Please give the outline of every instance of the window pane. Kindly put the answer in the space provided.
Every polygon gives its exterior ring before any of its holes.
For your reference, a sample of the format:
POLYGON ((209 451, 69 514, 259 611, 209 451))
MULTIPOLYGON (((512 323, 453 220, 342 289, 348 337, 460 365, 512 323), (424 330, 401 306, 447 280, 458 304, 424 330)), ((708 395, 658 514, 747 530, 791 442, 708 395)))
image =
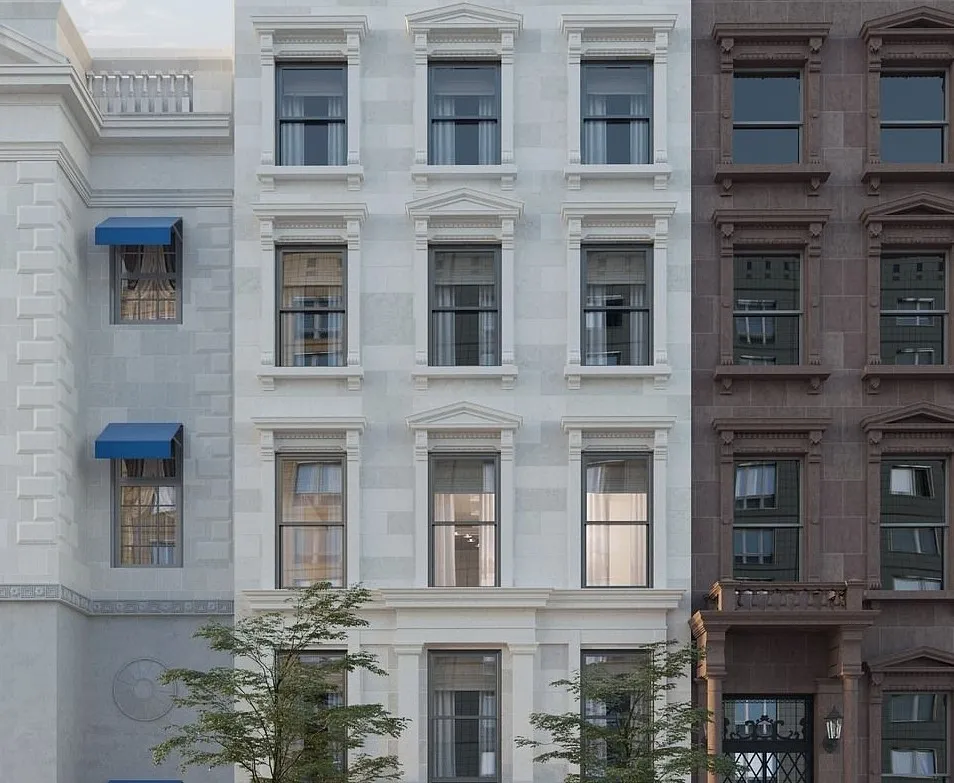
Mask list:
POLYGON ((586 587, 611 586, 647 586, 649 582, 648 569, 649 526, 642 524, 586 524, 586 587))
POLYGON ((798 363, 800 358, 801 299, 800 282, 800 258, 788 256, 736 256, 734 260, 734 352, 737 364, 789 365, 798 363))
POLYGON ((801 120, 801 106, 800 77, 798 73, 754 73, 736 72, 733 79, 733 118, 736 123, 789 123, 798 124, 801 120))
MULTIPOLYGON (((909 311, 913 313, 921 311, 944 311, 946 307, 946 277, 945 258, 940 255, 919 255, 917 256, 883 256, 881 264, 881 307, 883 311, 909 311)), ((898 325, 916 325, 920 322, 913 315, 898 325)))
POLYGON ((332 461, 284 460, 281 464, 281 520, 285 523, 342 523, 344 519, 343 476, 343 467, 341 463, 332 461))
POLYGON ((344 526, 312 525, 310 526, 282 526, 281 531, 281 588, 302 587, 326 580, 336 587, 344 587, 344 526))
POLYGON ((344 278, 344 254, 337 250, 306 250, 302 251, 283 251, 280 258, 281 268, 280 314, 279 325, 281 346, 280 359, 282 366, 343 366, 346 360, 345 333, 346 308, 344 278))
POLYGON ((733 574, 734 578, 768 581, 799 581, 799 549, 800 527, 754 528, 736 526, 733 532, 734 561, 733 574))
POLYGON ((883 127, 881 131, 881 160, 887 163, 935 163, 944 162, 944 127, 919 127, 915 128, 883 127))
POLYGON ((799 463, 794 460, 780 460, 772 462, 737 462, 735 466, 735 518, 737 523, 765 524, 769 519, 775 524, 798 524, 800 504, 799 473, 799 463))
POLYGON ((343 253, 339 250, 314 250, 292 251, 285 250, 281 254, 281 304, 283 308, 306 309, 331 309, 344 308, 344 262, 343 253))
POLYGON ((179 484, 175 479, 178 469, 176 459, 128 459, 119 461, 118 517, 119 521, 118 566, 142 566, 165 567, 178 565, 177 545, 180 523, 180 507, 179 484))
POLYGON ((607 116, 641 118, 648 118, 651 114, 650 76, 652 72, 648 63, 583 63, 582 73, 584 86, 583 113, 584 117, 602 117, 607 116))
POLYGON ((435 251, 433 255, 432 285, 431 366, 499 366, 499 313, 498 268, 496 251, 484 249, 435 251))
POLYGON ((346 110, 346 80, 345 69, 341 67, 321 68, 286 68, 280 70, 281 93, 280 98, 280 117, 284 119, 305 118, 311 119, 344 118, 346 110))
POLYGON ((939 122, 945 121, 945 80, 943 74, 908 73, 910 74, 883 74, 880 79, 881 87, 881 121, 886 122, 934 121, 939 122))
POLYGON ((495 165, 500 163, 499 92, 499 66, 495 64, 477 65, 469 64, 430 65, 430 117, 429 163, 436 165, 495 165))
POLYGON ((800 132, 798 128, 734 128, 733 133, 733 162, 739 164, 783 164, 800 162, 800 132))
POLYGON ((178 319, 177 266, 176 246, 122 246, 117 249, 119 304, 118 321, 169 321, 178 319))
POLYGON ((433 531, 433 584, 438 587, 493 587, 496 583, 496 554, 495 529, 494 525, 468 526, 451 525, 435 525, 433 531))
POLYGON ((497 485, 495 459, 435 459, 432 463, 431 474, 433 505, 433 521, 441 523, 492 523, 496 521, 497 485))
POLYGON ((648 522, 649 462, 644 458, 632 459, 609 459, 586 462, 586 522, 648 522))
POLYGON ((619 365, 646 365, 651 363, 651 289, 648 275, 649 251, 642 248, 635 249, 585 250, 583 321, 583 360, 586 365, 610 366, 619 365))
POLYGON ((946 776, 950 737, 948 723, 948 694, 942 693, 920 692, 916 693, 885 694, 882 709, 882 758, 883 780, 887 783, 901 783, 906 780, 922 778, 935 780, 935 776, 946 776))

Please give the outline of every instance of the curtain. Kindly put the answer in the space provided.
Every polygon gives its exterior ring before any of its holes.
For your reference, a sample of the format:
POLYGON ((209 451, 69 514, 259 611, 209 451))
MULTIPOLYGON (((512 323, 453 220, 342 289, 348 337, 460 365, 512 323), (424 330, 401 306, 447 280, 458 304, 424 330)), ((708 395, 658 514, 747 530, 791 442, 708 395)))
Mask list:
POLYGON ((736 499, 760 497, 772 497, 775 493, 775 464, 762 464, 760 465, 745 465, 736 467, 736 482, 735 495, 736 499))
MULTIPOLYGON (((478 161, 480 165, 495 165, 499 162, 498 145, 498 124, 495 119, 478 122, 478 161)), ((480 97, 478 103, 478 115, 482 117, 495 118, 497 101, 494 95, 480 97)))
MULTIPOLYGON (((455 728, 455 721, 445 718, 436 720, 435 732, 436 754, 436 776, 442 778, 451 778, 456 777, 455 728)), ((451 716, 455 714, 456 698, 456 692, 452 690, 441 690, 434 693, 436 716, 451 716)))
MULTIPOLYGON (((479 553, 479 586, 493 586, 496 582, 495 556, 496 552, 496 527, 492 527, 490 535, 482 535, 479 553)), ((485 462, 482 466, 481 520, 485 523, 496 520, 496 464, 492 462, 485 462)))
MULTIPOLYGON (((329 122, 327 126, 328 132, 328 144, 327 155, 328 165, 345 165, 347 161, 347 137, 346 124, 342 122, 329 122)), ((328 117, 332 119, 344 119, 346 115, 345 101, 343 96, 333 96, 328 98, 328 117)))
POLYGON ((592 252, 586 257, 586 276, 585 307, 590 308, 584 314, 584 363, 588 365, 645 365, 650 363, 650 313, 645 311, 607 310, 595 308, 647 308, 650 302, 650 294, 646 272, 646 255, 627 252, 592 252))
POLYGON ((648 475, 643 462, 634 460, 603 463, 586 467, 586 564, 587 582, 588 586, 637 585, 647 583, 648 541, 648 475))
POLYGON ((121 255, 124 278, 120 295, 121 317, 125 320, 156 320, 175 317, 176 261, 174 249, 166 246, 140 246, 123 246, 121 255))
MULTIPOLYGON (((456 347, 456 313, 452 311, 435 312, 435 365, 440 366, 453 366, 457 364, 456 347)), ((452 308, 456 303, 456 287, 452 285, 435 285, 434 305, 438 308, 452 308)))
MULTIPOLYGON (((460 310, 470 308, 497 308, 495 260, 491 253, 473 253, 441 252, 435 259, 434 308, 438 310, 449 308, 460 310)), ((472 322, 473 315, 461 318, 457 311, 435 312, 433 317, 434 339, 434 363, 438 366, 454 366, 476 364, 483 366, 498 365, 498 309, 480 311, 472 322), (477 355, 467 355, 475 346, 477 355), (458 334, 458 326, 462 327, 463 334, 458 334), (476 334, 471 333, 476 326, 476 334)))
POLYGON ((648 68, 592 66, 586 69, 586 83, 587 93, 584 99, 584 115, 589 118, 584 122, 583 139, 583 162, 590 164, 605 164, 609 162, 607 136, 610 122, 590 118, 608 115, 630 117, 628 161, 615 160, 611 162, 646 163, 651 162, 650 146, 651 112, 648 68))
POLYGON ((431 123, 431 157, 433 165, 452 165, 456 163, 456 125, 453 120, 455 109, 455 101, 453 97, 434 96, 433 101, 433 116, 441 121, 431 123))
MULTIPOLYGON (((280 145, 283 165, 303 165, 305 158, 305 125, 301 123, 281 122, 280 145)), ((281 116, 288 119, 305 117, 305 97, 301 95, 284 95, 281 99, 281 116)))
MULTIPOLYGON (((607 122, 598 120, 590 120, 584 123, 583 156, 584 162, 588 164, 605 164, 607 157, 606 138, 607 122)), ((599 95, 587 95, 585 112, 589 116, 605 116, 607 112, 607 102, 605 96, 599 95)))

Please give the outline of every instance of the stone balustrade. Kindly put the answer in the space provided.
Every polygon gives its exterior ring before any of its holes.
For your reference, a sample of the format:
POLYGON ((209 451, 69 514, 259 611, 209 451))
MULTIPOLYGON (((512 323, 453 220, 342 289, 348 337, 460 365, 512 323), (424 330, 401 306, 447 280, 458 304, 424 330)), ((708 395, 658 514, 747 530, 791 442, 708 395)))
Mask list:
POLYGON ((98 72, 87 74, 87 86, 95 102, 102 113, 107 115, 128 114, 178 114, 191 113, 194 107, 193 92, 193 75, 189 73, 136 73, 98 72))
POLYGON ((771 612, 785 611, 800 612, 832 612, 861 610, 864 593, 864 583, 860 581, 838 582, 771 582, 760 583, 723 580, 714 584, 708 594, 708 609, 723 612, 758 611, 771 612))

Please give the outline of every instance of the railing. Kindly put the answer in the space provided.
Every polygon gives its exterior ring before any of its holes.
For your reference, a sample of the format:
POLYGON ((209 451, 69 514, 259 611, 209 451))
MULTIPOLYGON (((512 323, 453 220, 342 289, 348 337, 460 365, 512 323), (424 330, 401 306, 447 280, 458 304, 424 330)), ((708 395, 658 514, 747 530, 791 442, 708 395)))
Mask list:
POLYGON ((778 611, 812 612, 861 611, 865 584, 860 581, 829 583, 814 582, 808 583, 759 583, 724 580, 713 585, 707 597, 709 609, 724 612, 751 611, 773 612, 778 611))
POLYGON ((87 86, 96 104, 104 114, 174 114, 191 113, 193 109, 193 75, 189 73, 101 73, 87 73, 87 86))

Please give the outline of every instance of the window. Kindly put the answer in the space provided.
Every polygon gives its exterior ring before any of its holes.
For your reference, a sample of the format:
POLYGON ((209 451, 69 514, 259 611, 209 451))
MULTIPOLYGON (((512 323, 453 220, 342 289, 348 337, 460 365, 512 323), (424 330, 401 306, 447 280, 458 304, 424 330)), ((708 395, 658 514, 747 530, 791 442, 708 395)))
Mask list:
POLYGON ((118 533, 114 564, 119 567, 176 567, 182 564, 181 544, 182 474, 181 446, 174 444, 174 456, 170 459, 114 459, 114 485, 116 489, 116 513, 118 533))
POLYGON ((799 472, 800 462, 792 460, 758 462, 735 462, 735 503, 733 539, 734 578, 772 581, 796 581, 799 577, 799 551, 801 507, 799 472))
POLYGON ((948 733, 948 693, 885 693, 883 702, 882 729, 882 780, 886 783, 900 783, 904 780, 921 779, 936 781, 946 777, 950 737, 948 733))
POLYGON ((320 65, 284 65, 277 68, 278 88, 278 165, 314 166, 345 165, 347 161, 347 69, 345 65, 334 64, 320 65))
POLYGON ((582 123, 582 164, 646 164, 651 162, 652 70, 650 62, 584 62, 581 67, 582 83, 581 87, 582 97, 581 115, 582 123))
POLYGON ((733 120, 732 159, 735 164, 779 164, 796 163, 800 161, 802 117, 801 73, 791 71, 752 71, 736 70, 733 79, 733 120))
POLYGON ((946 466, 942 459, 919 459, 915 460, 893 457, 882 460, 881 515, 881 556, 882 584, 885 589, 913 591, 940 590, 943 584, 944 554, 944 539, 947 513, 946 466))
POLYGON ((945 153, 947 126, 947 102, 945 73, 911 72, 882 73, 880 83, 881 135, 881 160, 886 163, 945 163, 945 153))
POLYGON ((800 362, 801 301, 800 258, 788 256, 755 256, 741 255, 734 258, 734 357, 737 364, 760 365, 794 365, 800 362))
POLYGON ((724 719, 723 746, 726 753, 738 765, 738 774, 730 779, 734 782, 759 783, 770 780, 774 783, 792 783, 809 780, 812 766, 812 747, 811 726, 812 704, 810 699, 802 697, 730 697, 723 700, 724 719))
POLYGON ((432 525, 432 552, 431 585, 439 587, 492 587, 499 583, 497 564, 497 525, 499 502, 498 464, 496 457, 433 457, 431 463, 432 525))
POLYGON ((651 251, 648 247, 588 247, 583 249, 583 317, 582 322, 583 364, 590 366, 644 366, 652 363, 652 289, 650 277, 651 251))
MULTIPOLYGON (((347 765, 347 750, 344 738, 335 736, 329 729, 324 713, 346 705, 347 701, 345 662, 345 653, 334 651, 306 652, 298 655, 298 661, 305 671, 304 675, 320 678, 322 688, 318 691, 311 691, 308 695, 313 701, 317 713, 314 725, 310 726, 304 738, 304 743, 311 744, 316 751, 326 753, 325 758, 331 757, 332 763, 337 771, 344 772, 347 765)), ((317 777, 309 776, 299 783, 317 783, 317 777)))
POLYGON ((346 312, 345 273, 345 251, 341 249, 284 249, 279 252, 279 296, 278 353, 280 366, 299 367, 341 367, 345 365, 347 353, 345 334, 346 312))
POLYGON ((324 581, 330 582, 334 587, 343 587, 345 583, 345 534, 344 465, 342 459, 310 457, 284 457, 279 462, 280 486, 278 524, 279 552, 279 588, 301 587, 324 581))
POLYGON ((896 256, 884 255, 881 264, 881 320, 880 325, 882 362, 886 364, 929 365, 944 363, 945 355, 945 336, 947 315, 945 258, 941 255, 896 256))
POLYGON ((431 249, 431 335, 430 366, 500 366, 500 250, 495 248, 448 248, 431 249))
POLYGON ((429 129, 428 162, 432 165, 499 165, 500 159, 500 66, 496 63, 433 63, 429 63, 429 129))
POLYGON ((649 456, 584 455, 585 511, 584 527, 585 557, 584 580, 587 587, 627 586, 634 587, 650 587, 650 523, 649 490, 651 485, 649 456))
POLYGON ((491 651, 469 652, 430 652, 428 661, 429 701, 429 783, 484 781, 500 781, 499 697, 500 681, 500 654, 491 651))
POLYGON ((181 243, 177 234, 172 245, 118 245, 113 250, 113 277, 115 296, 114 311, 116 323, 129 323, 176 322, 180 320, 181 284, 180 260, 181 256, 181 243))

